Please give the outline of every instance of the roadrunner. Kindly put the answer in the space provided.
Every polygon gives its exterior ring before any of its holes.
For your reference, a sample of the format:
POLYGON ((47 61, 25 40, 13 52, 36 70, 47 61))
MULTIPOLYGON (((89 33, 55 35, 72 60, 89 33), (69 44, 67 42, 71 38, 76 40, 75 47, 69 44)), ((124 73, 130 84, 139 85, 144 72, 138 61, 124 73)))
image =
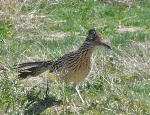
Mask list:
POLYGON ((23 63, 18 65, 18 68, 26 67, 27 66, 31 66, 31 68, 26 69, 22 70, 18 73, 21 73, 18 75, 22 78, 25 78, 30 75, 32 76, 36 76, 48 70, 51 72, 55 73, 57 77, 61 78, 61 80, 63 80, 67 83, 73 82, 73 84, 83 104, 84 102, 84 101, 81 96, 77 85, 87 77, 91 69, 91 59, 90 59, 94 50, 99 46, 103 46, 109 48, 107 49, 112 49, 110 46, 103 42, 103 38, 101 33, 94 29, 91 29, 88 34, 84 42, 78 50, 71 52, 66 54, 54 61, 47 61, 31 62, 23 63))

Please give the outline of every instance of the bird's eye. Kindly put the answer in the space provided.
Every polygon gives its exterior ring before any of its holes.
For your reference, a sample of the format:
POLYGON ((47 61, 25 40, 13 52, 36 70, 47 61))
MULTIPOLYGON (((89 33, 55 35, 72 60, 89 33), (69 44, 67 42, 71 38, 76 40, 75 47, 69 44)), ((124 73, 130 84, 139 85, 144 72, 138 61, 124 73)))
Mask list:
POLYGON ((94 40, 94 38, 92 37, 88 38, 91 40, 94 40))
POLYGON ((86 40, 89 41, 95 41, 97 37, 96 36, 96 30, 95 29, 91 29, 89 32, 89 34, 86 40))
POLYGON ((90 40, 88 41, 95 41, 96 37, 94 35, 90 35, 88 39, 90 40))
POLYGON ((96 31, 95 30, 91 30, 90 29, 89 34, 96 34, 96 31))

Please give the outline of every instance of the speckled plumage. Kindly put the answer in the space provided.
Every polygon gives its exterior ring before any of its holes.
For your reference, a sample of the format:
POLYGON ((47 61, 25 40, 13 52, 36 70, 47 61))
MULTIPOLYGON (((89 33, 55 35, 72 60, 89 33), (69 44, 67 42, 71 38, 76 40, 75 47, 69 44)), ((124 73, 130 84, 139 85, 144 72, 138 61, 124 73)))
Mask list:
MULTIPOLYGON (((103 42, 103 38, 101 33, 94 29, 90 29, 89 33, 84 42, 78 50, 66 54, 54 61, 49 61, 33 62, 29 62, 21 64, 19 64, 19 68, 29 66, 34 66, 30 68, 22 70, 19 75, 21 78, 25 78, 30 75, 32 76, 36 76, 48 70, 54 73, 63 80, 68 83, 72 82, 74 83, 74 87, 82 81, 87 77, 91 69, 91 57, 94 50, 99 46, 103 46, 108 48, 111 49, 111 47, 103 42)), ((81 98, 82 98, 79 93, 79 91, 77 91, 80 97, 81 98)), ((83 103, 83 99, 81 99, 82 101, 83 103)))

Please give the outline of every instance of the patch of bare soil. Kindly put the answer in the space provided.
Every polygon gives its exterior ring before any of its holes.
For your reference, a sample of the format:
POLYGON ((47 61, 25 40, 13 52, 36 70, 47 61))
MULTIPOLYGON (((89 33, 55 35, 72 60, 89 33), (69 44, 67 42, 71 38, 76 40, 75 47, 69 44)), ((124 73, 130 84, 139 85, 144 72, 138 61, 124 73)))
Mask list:
POLYGON ((117 30, 116 28, 117 31, 122 33, 125 32, 131 32, 142 31, 146 30, 142 27, 138 27, 128 26, 118 26, 117 30))
POLYGON ((68 33, 55 31, 51 31, 51 32, 48 33, 50 34, 46 34, 44 38, 43 36, 42 39, 51 40, 56 40, 64 38, 68 35, 68 33))
MULTIPOLYGON (((70 111, 72 113, 78 113, 84 108, 80 105, 70 105, 66 107, 66 111, 70 111)), ((57 112, 58 114, 62 114, 64 110, 64 109, 63 105, 56 105, 51 107, 51 112, 57 112)))
POLYGON ((18 33, 14 38, 19 39, 36 39, 34 38, 39 39, 51 40, 55 40, 64 39, 68 34, 69 36, 69 32, 55 31, 42 31, 38 32, 38 29, 36 33, 36 34, 29 33, 25 32, 18 33))

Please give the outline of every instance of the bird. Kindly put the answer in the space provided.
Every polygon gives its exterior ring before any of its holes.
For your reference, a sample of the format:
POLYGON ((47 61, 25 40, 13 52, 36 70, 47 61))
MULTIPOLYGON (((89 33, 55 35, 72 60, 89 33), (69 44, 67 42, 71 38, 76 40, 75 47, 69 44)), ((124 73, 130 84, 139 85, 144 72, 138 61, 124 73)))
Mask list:
POLYGON ((49 70, 50 73, 53 73, 59 78, 63 81, 67 83, 73 82, 73 85, 83 104, 85 103, 83 99, 80 94, 80 92, 78 88, 78 84, 84 80, 88 75, 91 69, 91 58, 93 53, 99 46, 103 46, 107 48, 112 50, 111 46, 105 43, 102 35, 98 30, 94 29, 90 29, 88 32, 88 34, 85 40, 78 50, 77 50, 70 52, 55 60, 45 61, 29 62, 18 64, 18 68, 29 67, 30 65, 30 68, 24 69, 19 71, 19 78, 26 78, 29 76, 37 76, 42 73, 49 70))

